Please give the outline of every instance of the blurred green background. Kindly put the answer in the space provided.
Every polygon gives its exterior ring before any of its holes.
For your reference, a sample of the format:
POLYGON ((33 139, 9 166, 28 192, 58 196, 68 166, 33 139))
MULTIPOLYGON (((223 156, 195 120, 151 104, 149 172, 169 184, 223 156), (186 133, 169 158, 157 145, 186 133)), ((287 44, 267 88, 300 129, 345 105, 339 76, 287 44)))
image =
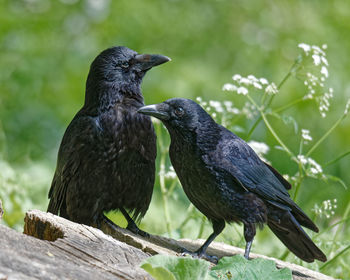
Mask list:
MULTIPOLYGON (((48 190, 53 176, 59 144, 65 129, 70 121, 83 104, 85 83, 90 63, 101 50, 114 45, 124 45, 141 53, 157 53, 166 55, 172 58, 171 62, 151 70, 144 79, 143 90, 146 104, 160 102, 173 96, 193 98, 200 96, 205 100, 231 100, 239 108, 245 102, 237 95, 221 91, 223 84, 230 81, 233 74, 238 73, 245 75, 252 74, 278 83, 289 70, 300 51, 296 46, 301 42, 318 45, 327 44, 330 77, 326 84, 334 88, 334 97, 327 118, 321 118, 313 102, 305 102, 294 108, 290 112, 303 128, 312 130, 312 138, 319 139, 344 111, 345 104, 350 96, 350 35, 350 0, 309 1, 293 0, 268 1, 226 0, 146 0, 142 1, 118 0, 0 0, 0 198, 4 201, 5 215, 2 223, 22 231, 24 211, 33 208, 46 210, 48 190)), ((297 202, 311 216, 315 203, 320 204, 324 200, 337 199, 337 207, 332 217, 318 220, 321 230, 343 217, 350 200, 350 192, 340 184, 333 182, 326 183, 310 179, 303 183, 297 202)), ((349 150, 350 118, 346 118, 311 156, 322 165, 349 150)), ((189 204, 181 188, 177 188, 170 201, 169 210, 175 237, 197 238, 199 229, 196 220, 188 224, 188 230, 177 236, 176 229, 187 215, 186 210, 189 204)), ((272 149, 266 157, 282 174, 294 174, 297 168, 283 152, 273 148, 277 143, 261 123, 254 132, 251 139, 267 143, 272 149)), ((166 234, 159 181, 157 181, 150 210, 140 226, 152 233, 166 234)), ((284 246, 273 238, 269 230, 258 233, 258 240, 253 246, 253 251, 279 257, 284 246)), ((289 80, 273 102, 277 107, 305 94, 303 83, 294 78, 289 80)), ((325 168, 325 172, 338 176, 346 183, 350 182, 350 157, 345 157, 339 161, 325 168)), ((281 138, 289 141, 296 154, 299 142, 292 128, 273 122, 281 138)), ((239 119, 238 124, 243 129, 237 132, 244 140, 254 120, 239 119)), ((350 274, 349 269, 339 262, 328 272, 338 277, 350 274)), ((224 234, 233 244, 242 246, 242 241, 237 232, 228 227, 224 234)), ((343 229, 341 235, 339 249, 349 244, 349 230, 343 229)), ((211 232, 210 225, 205 223, 203 239, 211 232)), ((330 233, 322 242, 326 243, 334 237, 330 233)), ((167 133, 163 131, 163 138, 168 141, 167 133)))

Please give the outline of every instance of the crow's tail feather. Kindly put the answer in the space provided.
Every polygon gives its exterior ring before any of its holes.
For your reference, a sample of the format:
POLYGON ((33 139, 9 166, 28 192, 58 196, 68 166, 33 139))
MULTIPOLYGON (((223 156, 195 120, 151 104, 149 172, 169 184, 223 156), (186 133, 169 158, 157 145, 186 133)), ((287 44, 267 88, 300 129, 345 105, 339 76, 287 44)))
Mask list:
POLYGON ((283 243, 286 247, 298 257, 303 260, 307 262, 313 262, 316 258, 324 263, 327 259, 323 252, 316 246, 309 236, 308 236, 299 223, 291 213, 291 212, 287 210, 282 212, 281 210, 275 211, 269 209, 270 211, 267 224, 274 233, 283 243))
POLYGON ((66 201, 66 189, 67 191, 66 185, 61 183, 61 181, 57 180, 58 176, 55 174, 48 196, 50 200, 49 203, 47 211, 53 214, 58 215, 64 218, 69 219, 67 212, 66 201))

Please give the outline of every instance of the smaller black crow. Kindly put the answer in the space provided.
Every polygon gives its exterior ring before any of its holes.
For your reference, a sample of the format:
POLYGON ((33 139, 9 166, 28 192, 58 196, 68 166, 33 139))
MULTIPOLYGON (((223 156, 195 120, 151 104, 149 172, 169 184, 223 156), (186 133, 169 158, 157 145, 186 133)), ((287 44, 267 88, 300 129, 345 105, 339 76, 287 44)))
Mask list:
POLYGON ((248 259, 253 239, 256 233, 256 226, 266 223, 281 241, 297 256, 307 262, 312 262, 316 259, 326 262, 326 257, 305 232, 301 226, 304 226, 318 233, 317 227, 290 197, 287 191, 291 186, 274 168, 262 161, 246 142, 222 126, 217 124, 203 108, 193 101, 188 99, 173 98, 159 104, 141 107, 138 112, 156 117, 162 121, 171 135, 170 159, 186 194, 191 202, 212 222, 214 231, 200 248, 192 255, 198 257, 205 256, 205 252, 208 246, 225 227, 225 222, 241 222, 244 226, 244 234, 246 245, 244 256, 248 259))

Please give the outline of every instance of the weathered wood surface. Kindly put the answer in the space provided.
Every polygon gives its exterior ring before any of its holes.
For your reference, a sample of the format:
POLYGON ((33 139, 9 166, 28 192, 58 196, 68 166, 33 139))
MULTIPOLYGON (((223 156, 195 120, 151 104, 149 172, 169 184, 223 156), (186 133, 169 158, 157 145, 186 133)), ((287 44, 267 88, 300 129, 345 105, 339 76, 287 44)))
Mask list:
POLYGON ((22 234, 0 225, 0 271, 1 279, 20 279, 89 279, 93 280, 100 279, 152 279, 146 272, 139 267, 140 262, 150 255, 142 251, 117 240, 92 227, 76 224, 54 215, 37 211, 32 211, 27 214, 26 218, 25 232, 33 236, 22 234), (47 239, 41 240, 32 236, 47 239), (47 241, 57 239, 53 242, 47 241))
MULTIPOLYGON (((124 229, 120 228, 116 231, 111 230, 107 226, 103 225, 102 230, 106 233, 121 241, 141 249, 152 254, 162 254, 179 255, 184 247, 187 251, 196 251, 206 240, 192 240, 188 239, 174 240, 169 238, 153 235, 148 239, 137 236, 124 229)), ((285 262, 278 259, 273 258, 258 254, 250 253, 250 258, 262 258, 272 260, 276 263, 276 267, 280 269, 286 267, 292 270, 293 276, 293 280, 334 280, 334 278, 328 276, 292 263, 285 262)), ((219 242, 212 242, 210 246, 206 251, 208 255, 214 255, 220 258, 226 256, 230 256, 238 254, 243 255, 245 250, 219 242)))
MULTIPOLYGON (((202 240, 193 241, 189 240, 182 240, 176 241, 168 238, 157 236, 152 236, 148 239, 142 238, 133 234, 127 230, 120 228, 111 228, 106 224, 102 224, 102 230, 115 238, 108 235, 95 228, 77 224, 51 214, 35 210, 26 213, 24 235, 0 225, 0 280, 7 279, 153 279, 145 272, 139 268, 139 264, 150 255, 163 254, 178 255, 182 248, 190 250, 195 250, 202 244, 202 240)), ((332 278, 297 265, 288 263, 261 255, 251 254, 251 258, 260 257, 274 260, 278 268, 287 267, 293 271, 293 279, 302 280, 331 280, 332 278)), ((220 243, 213 242, 207 253, 220 257, 243 253, 242 249, 220 243)))

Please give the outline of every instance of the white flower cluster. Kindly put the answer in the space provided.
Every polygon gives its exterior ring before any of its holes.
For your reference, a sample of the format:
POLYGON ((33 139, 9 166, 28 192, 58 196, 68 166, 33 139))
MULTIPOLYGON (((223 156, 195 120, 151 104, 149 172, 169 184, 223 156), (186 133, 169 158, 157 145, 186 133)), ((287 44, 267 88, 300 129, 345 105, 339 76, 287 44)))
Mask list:
POLYGON ((252 140, 248 142, 249 146, 258 154, 260 158, 266 162, 268 161, 264 158, 264 155, 268 153, 270 148, 269 147, 266 143, 254 141, 255 140, 252 140))
POLYGON ((287 174, 284 174, 282 175, 285 180, 289 182, 292 186, 298 184, 299 181, 298 174, 297 172, 294 176, 291 176, 287 174))
POLYGON ((324 177, 323 170, 321 166, 313 159, 309 157, 305 157, 304 155, 298 155, 297 158, 298 162, 299 162, 304 166, 306 174, 307 175, 311 177, 324 177))
POLYGON ((221 102, 222 101, 210 100, 209 102, 203 101, 202 97, 197 97, 196 100, 215 120, 219 114, 221 117, 225 115, 226 118, 228 118, 232 116, 232 115, 236 115, 241 113, 241 111, 233 106, 233 102, 229 101, 225 101, 221 102))
POLYGON ((233 107, 233 102, 231 101, 224 101, 223 103, 227 112, 235 114, 239 114, 240 112, 238 108, 233 107))
POLYGON ((259 114, 257 108, 250 102, 245 102, 245 104, 242 109, 241 112, 242 114, 246 116, 247 119, 253 119, 259 114))
POLYGON ((269 83, 267 79, 263 78, 257 78, 253 75, 248 75, 247 77, 243 77, 238 74, 236 74, 232 77, 233 83, 225 83, 222 89, 224 91, 230 91, 235 92, 238 94, 246 95, 249 93, 249 89, 251 89, 264 90, 267 94, 272 95, 277 93, 278 91, 277 86, 273 83, 269 83))
MULTIPOLYGON (((327 66, 328 66, 328 62, 326 58, 326 54, 324 50, 328 49, 326 44, 322 45, 322 48, 319 47, 314 45, 312 46, 309 45, 304 43, 301 43, 297 46, 303 50, 306 56, 309 56, 311 53, 312 60, 313 58, 313 63, 317 66, 323 64, 327 66)), ((327 70, 322 70, 325 71, 327 70)))
MULTIPOLYGON (((306 99, 313 99, 315 98, 319 105, 319 110, 322 117, 326 117, 326 113, 329 109, 330 104, 329 100, 333 97, 333 89, 331 88, 324 90, 325 86, 325 82, 329 75, 328 70, 328 66, 329 66, 325 50, 327 49, 327 45, 323 44, 322 48, 314 45, 312 46, 302 43, 297 46, 303 50, 303 56, 306 60, 311 59, 313 67, 306 72, 304 84, 308 88, 308 93, 303 97, 306 99)), ((309 69, 306 66, 305 69, 309 69)))
POLYGON ((344 114, 345 115, 347 115, 349 113, 350 105, 350 100, 349 98, 345 107, 344 114))
MULTIPOLYGON (((220 101, 210 100, 209 102, 209 106, 215 109, 215 111, 220 112, 218 113, 222 113, 224 110, 224 109, 221 102, 220 101)), ((209 109, 210 111, 210 108, 209 109)))
POLYGON ((335 211, 334 211, 337 207, 337 199, 332 199, 334 200, 326 200, 322 202, 321 206, 320 206, 316 204, 315 205, 313 209, 313 210, 317 216, 329 218, 335 214, 335 211))
POLYGON ((306 129, 302 129, 301 132, 302 139, 304 140, 304 144, 308 144, 309 141, 312 141, 312 138, 310 134, 310 131, 306 129))
POLYGON ((329 88, 328 91, 323 94, 319 99, 319 110, 321 114, 322 117, 324 117, 326 116, 326 112, 329 110, 330 104, 329 100, 332 98, 333 98, 333 88, 329 88))
POLYGON ((268 95, 272 95, 277 93, 278 91, 277 87, 273 82, 267 86, 265 90, 265 91, 268 95))
POLYGON ((168 171, 166 173, 165 171, 165 167, 163 164, 160 169, 162 170, 159 172, 159 176, 164 176, 164 178, 171 179, 175 179, 177 176, 175 171, 173 167, 174 166, 170 166, 168 171))

